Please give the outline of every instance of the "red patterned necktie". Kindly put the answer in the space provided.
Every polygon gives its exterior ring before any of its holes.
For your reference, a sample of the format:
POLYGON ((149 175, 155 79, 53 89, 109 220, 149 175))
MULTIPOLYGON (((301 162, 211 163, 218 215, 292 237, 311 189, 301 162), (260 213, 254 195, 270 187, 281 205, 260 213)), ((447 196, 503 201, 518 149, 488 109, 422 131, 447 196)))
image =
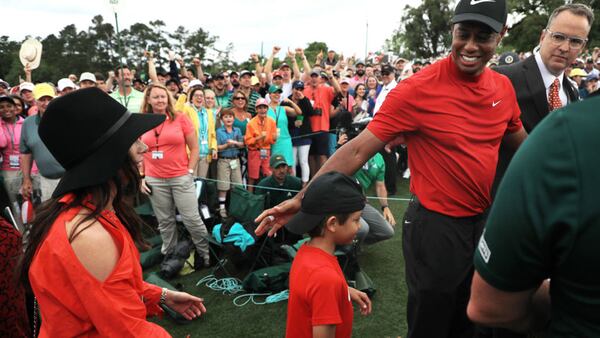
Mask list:
POLYGON ((558 109, 562 107, 562 103, 559 96, 559 89, 560 85, 559 80, 560 79, 556 78, 550 87, 549 96, 548 98, 549 102, 549 110, 552 111, 556 109, 558 109))

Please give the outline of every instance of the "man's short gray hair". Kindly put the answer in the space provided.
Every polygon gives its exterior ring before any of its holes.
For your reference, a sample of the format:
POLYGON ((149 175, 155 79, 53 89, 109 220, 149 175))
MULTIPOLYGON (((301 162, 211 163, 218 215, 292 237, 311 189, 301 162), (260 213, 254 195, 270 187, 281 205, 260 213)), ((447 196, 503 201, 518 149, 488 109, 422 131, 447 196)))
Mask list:
POLYGON ((547 28, 551 26, 552 22, 560 13, 564 11, 568 11, 575 15, 580 16, 585 16, 589 24, 590 30, 594 20, 594 14, 590 7, 584 4, 578 3, 572 3, 570 4, 566 4, 561 6, 557 8, 552 12, 550 16, 547 24, 547 28))

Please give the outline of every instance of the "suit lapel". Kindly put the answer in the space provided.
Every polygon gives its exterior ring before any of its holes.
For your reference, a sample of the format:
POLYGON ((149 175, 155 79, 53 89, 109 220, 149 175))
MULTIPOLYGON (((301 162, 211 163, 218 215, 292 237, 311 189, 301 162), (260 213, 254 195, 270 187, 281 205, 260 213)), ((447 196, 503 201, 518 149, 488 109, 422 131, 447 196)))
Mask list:
POLYGON ((535 60, 535 57, 532 55, 523 62, 523 69, 528 88, 530 92, 533 99, 536 110, 540 120, 546 116, 549 112, 548 99, 547 101, 546 91, 540 71, 535 60))
POLYGON ((579 94, 578 92, 574 87, 573 85, 567 78, 566 72, 563 78, 563 86, 567 95, 569 99, 569 103, 573 103, 578 101, 579 99, 579 94))

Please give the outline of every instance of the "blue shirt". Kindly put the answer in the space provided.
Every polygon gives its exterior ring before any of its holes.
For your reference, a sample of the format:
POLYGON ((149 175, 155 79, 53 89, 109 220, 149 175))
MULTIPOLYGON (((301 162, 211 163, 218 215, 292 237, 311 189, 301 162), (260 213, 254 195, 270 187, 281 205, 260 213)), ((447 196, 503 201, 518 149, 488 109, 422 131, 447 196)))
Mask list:
MULTIPOLYGON (((234 140, 239 142, 243 142, 243 137, 241 132, 239 128, 235 127, 232 128, 232 132, 228 133, 225 127, 223 126, 216 130, 216 136, 218 145, 226 144, 228 140, 234 140)), ((219 152, 219 157, 237 157, 239 153, 239 148, 235 148, 231 147, 233 148, 228 148, 219 152)))

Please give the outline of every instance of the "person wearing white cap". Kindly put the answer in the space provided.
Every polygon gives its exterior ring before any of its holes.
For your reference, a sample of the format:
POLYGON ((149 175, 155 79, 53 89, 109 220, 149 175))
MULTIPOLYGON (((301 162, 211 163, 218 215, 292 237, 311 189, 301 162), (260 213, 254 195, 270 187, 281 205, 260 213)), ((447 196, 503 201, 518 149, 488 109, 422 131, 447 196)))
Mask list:
POLYGON ((33 92, 34 87, 33 83, 29 82, 24 82, 19 85, 19 94, 23 99, 25 101, 26 105, 24 108, 28 115, 32 115, 33 111, 37 110, 36 105, 36 101, 33 92), (30 109, 34 109, 31 112, 30 109))
POLYGON ((80 89, 97 86, 96 77, 93 73, 88 72, 84 72, 80 75, 79 82, 79 87, 80 89))
POLYGON ((71 92, 77 88, 75 84, 71 79, 67 78, 63 78, 58 81, 57 85, 58 93, 59 91, 59 96, 63 96, 71 92))
POLYGON ((5 81, 2 79, 0 79, 0 95, 9 95, 8 90, 10 87, 9 83, 5 81))
POLYGON ((51 100, 56 97, 54 88, 49 83, 42 83, 35 86, 33 92, 37 105, 38 114, 33 116, 28 116, 23 123, 19 145, 19 151, 21 154, 21 167, 23 175, 23 182, 21 188, 21 192, 25 198, 30 197, 33 187, 32 165, 34 160, 37 165, 39 171, 41 196, 42 201, 48 200, 51 196, 64 172, 64 168, 59 164, 40 138, 38 131, 39 124, 51 100))

